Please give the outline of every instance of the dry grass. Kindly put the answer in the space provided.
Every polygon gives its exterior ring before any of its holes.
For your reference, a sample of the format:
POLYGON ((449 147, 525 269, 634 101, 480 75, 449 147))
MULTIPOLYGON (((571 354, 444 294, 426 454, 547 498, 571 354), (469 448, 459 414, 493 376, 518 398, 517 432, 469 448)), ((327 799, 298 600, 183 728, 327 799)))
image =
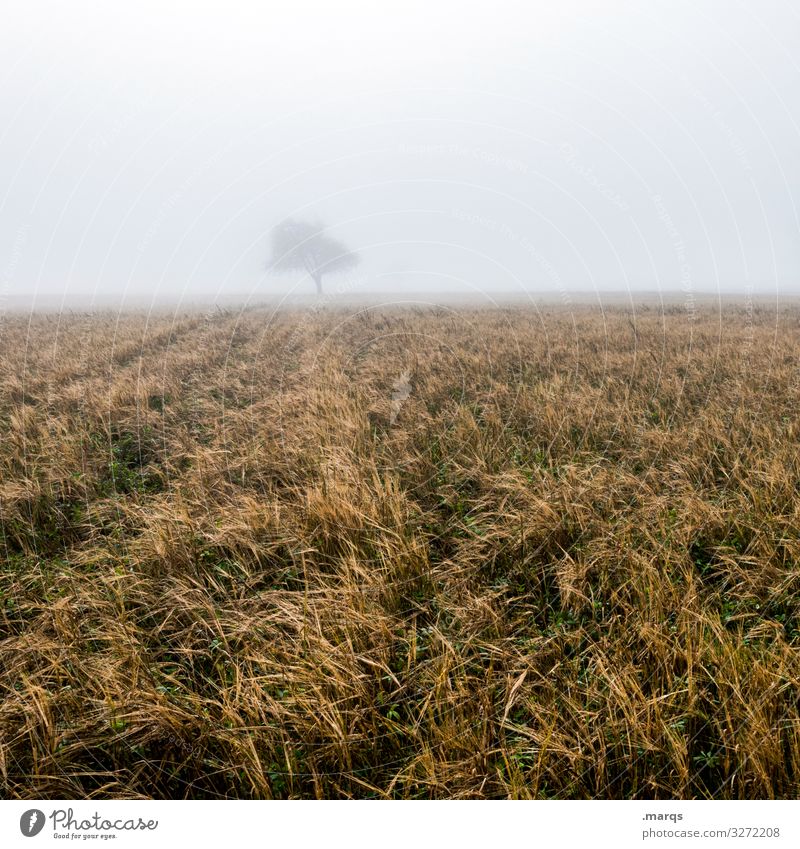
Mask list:
POLYGON ((800 788, 800 451, 800 312, 730 307, 688 315, 682 308, 636 310, 384 310, 190 315, 5 318, 0 336, 0 523, 3 564, 0 579, 0 785, 6 797, 153 797, 794 798, 800 788))

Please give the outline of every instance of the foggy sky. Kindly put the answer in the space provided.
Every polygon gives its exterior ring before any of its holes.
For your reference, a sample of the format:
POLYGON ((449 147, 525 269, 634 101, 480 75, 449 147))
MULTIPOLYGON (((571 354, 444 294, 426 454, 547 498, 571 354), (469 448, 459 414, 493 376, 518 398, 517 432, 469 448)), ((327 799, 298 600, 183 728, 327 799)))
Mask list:
POLYGON ((293 3, 18 3, 5 15, 0 40, 0 306, 119 305, 156 302, 255 301, 314 289, 300 273, 266 274, 270 227, 287 216, 317 218, 363 257, 359 269, 325 282, 329 292, 500 297, 504 295, 609 291, 748 292, 765 295, 800 294, 800 219, 797 202, 800 168, 800 14, 786 2, 592 2, 460 4, 455 2, 293 3))

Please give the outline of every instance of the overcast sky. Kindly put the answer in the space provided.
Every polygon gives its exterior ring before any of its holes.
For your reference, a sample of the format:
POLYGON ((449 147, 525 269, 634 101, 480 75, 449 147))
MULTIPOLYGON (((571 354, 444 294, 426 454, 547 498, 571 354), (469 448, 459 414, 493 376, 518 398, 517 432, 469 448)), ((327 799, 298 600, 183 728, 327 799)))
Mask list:
POLYGON ((299 273, 278 277, 266 274, 270 227, 287 216, 318 218, 362 256, 360 268, 326 284, 331 292, 509 294, 646 290, 800 294, 800 14, 789 0, 659 2, 415 2, 118 3, 73 1, 68 4, 20 2, 5 7, 0 45, 0 306, 168 301, 255 300, 314 289, 299 273))

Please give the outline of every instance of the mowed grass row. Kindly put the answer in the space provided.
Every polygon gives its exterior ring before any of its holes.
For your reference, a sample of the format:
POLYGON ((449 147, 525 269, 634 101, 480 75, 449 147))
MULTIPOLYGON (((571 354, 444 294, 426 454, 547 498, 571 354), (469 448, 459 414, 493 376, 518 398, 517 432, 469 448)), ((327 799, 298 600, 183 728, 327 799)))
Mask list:
POLYGON ((800 309, 650 307, 638 309, 327 309, 290 312, 4 317, 0 340, 0 786, 5 797, 788 798, 800 790, 800 358, 800 309))

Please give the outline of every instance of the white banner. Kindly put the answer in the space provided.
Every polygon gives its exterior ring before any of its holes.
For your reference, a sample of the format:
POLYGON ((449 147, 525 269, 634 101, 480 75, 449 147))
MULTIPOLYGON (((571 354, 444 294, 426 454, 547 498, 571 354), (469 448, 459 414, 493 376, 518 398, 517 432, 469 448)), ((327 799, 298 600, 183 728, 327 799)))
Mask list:
POLYGON ((254 802, 246 801, 8 801, 0 803, 0 847, 81 844, 152 847, 219 846, 318 846, 341 845, 352 848, 435 846, 439 847, 476 846, 586 847, 593 849, 641 846, 772 847, 800 847, 800 803, 792 801, 692 802, 541 801, 537 802, 476 801, 411 802, 334 801, 254 802))

